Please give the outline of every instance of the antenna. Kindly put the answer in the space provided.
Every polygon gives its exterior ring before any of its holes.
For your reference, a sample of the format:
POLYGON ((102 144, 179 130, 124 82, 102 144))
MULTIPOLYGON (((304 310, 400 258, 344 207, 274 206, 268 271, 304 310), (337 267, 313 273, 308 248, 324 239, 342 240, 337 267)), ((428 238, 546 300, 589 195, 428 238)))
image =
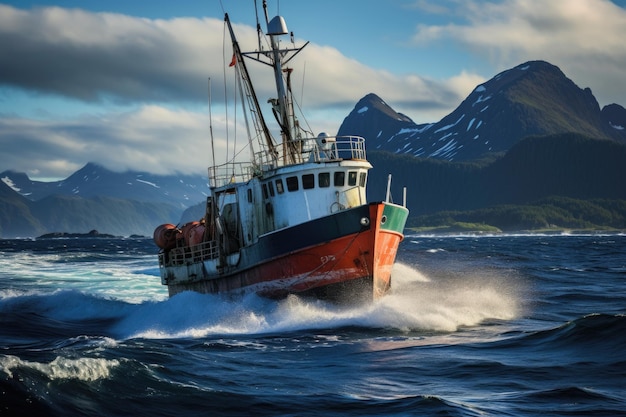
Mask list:
POLYGON ((211 143, 212 159, 212 166, 214 167, 216 166, 215 155, 214 139, 212 121, 212 108, 211 85, 211 79, 209 76, 208 81, 208 101, 209 123, 209 127, 211 143))
POLYGON ((262 31, 261 26, 259 20, 257 1, 255 0, 254 2, 255 6, 256 24, 258 43, 258 50, 260 51, 262 50, 261 43, 262 31))

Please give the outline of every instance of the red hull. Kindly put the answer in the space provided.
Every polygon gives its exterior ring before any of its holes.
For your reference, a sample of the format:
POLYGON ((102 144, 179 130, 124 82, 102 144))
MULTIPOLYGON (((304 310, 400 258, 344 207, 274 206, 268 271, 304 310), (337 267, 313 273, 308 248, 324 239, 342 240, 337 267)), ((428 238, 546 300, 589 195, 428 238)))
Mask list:
MULTIPOLYGON (((168 283, 170 295, 189 290, 205 293, 222 293, 233 294, 254 292, 266 297, 281 297, 291 293, 312 294, 319 298, 338 299, 342 301, 358 300, 362 298, 376 299, 382 296, 389 290, 391 282, 391 273, 398 246, 403 237, 401 232, 383 227, 386 219, 384 212, 386 205, 381 202, 368 205, 370 225, 355 233, 348 234, 337 238, 278 256, 249 268, 234 271, 230 274, 220 275, 192 281, 168 283)), ((405 216, 400 224, 404 225, 405 216)))

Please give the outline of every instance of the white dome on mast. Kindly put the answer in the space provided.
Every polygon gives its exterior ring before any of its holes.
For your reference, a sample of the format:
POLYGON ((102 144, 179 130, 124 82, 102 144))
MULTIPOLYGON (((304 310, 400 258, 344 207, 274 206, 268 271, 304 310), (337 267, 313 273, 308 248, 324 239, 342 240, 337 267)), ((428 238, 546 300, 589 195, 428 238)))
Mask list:
POLYGON ((267 26, 268 32, 267 34, 272 36, 279 35, 284 35, 289 33, 284 18, 281 16, 276 16, 269 21, 267 26))

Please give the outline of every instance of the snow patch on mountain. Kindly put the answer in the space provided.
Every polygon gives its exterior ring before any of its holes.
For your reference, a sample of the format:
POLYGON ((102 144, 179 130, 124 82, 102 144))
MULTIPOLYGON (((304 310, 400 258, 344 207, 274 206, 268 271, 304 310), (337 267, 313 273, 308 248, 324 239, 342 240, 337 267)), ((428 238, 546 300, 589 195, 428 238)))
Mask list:
POLYGON ((158 185, 152 182, 147 181, 143 180, 137 178, 136 181, 153 187, 159 189, 157 188, 161 188, 158 185))
POLYGON ((484 102, 490 99, 491 99, 492 95, 489 95, 485 97, 481 94, 472 105, 472 107, 479 103, 484 102))
POLYGON ((446 158, 448 159, 454 156, 456 148, 457 148, 457 143, 455 139, 453 138, 442 147, 429 155, 432 157, 437 157, 437 156, 446 158))
POLYGON ((465 116, 465 114, 464 114, 460 116, 460 117, 455 123, 444 126, 435 131, 434 133, 438 133, 442 131, 447 130, 456 126, 465 116))
POLYGON ((4 177, 0 179, 4 182, 4 183, 15 191, 19 193, 21 190, 20 188, 16 186, 12 179, 7 176, 4 177))

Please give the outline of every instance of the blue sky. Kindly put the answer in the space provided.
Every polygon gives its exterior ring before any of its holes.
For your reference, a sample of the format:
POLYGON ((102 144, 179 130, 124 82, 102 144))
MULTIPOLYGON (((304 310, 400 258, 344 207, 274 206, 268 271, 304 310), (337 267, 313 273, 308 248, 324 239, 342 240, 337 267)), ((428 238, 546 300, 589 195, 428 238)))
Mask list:
MULTIPOLYGON (((223 11, 228 12, 244 50, 256 48, 254 0, 121 1, 77 0, 60 1, 22 0, 0 3, 0 170, 14 169, 35 178, 65 178, 88 162, 97 162, 117 171, 130 169, 161 173, 204 173, 211 158, 208 133, 207 78, 212 79, 212 123, 219 153, 225 148, 226 128, 233 130, 233 112, 223 105, 224 60, 230 59, 230 46, 224 47, 223 11)), ((359 99, 373 91, 396 110, 404 113, 418 123, 435 122, 453 110, 478 85, 502 71, 530 60, 543 59, 557 66, 581 88, 590 87, 601 106, 615 102, 626 106, 626 1, 592 0, 439 0, 349 0, 283 1, 268 0, 269 15, 283 15, 298 44, 311 41, 294 65, 297 95, 312 131, 334 133, 359 99)), ((270 90, 259 88, 262 103, 273 94, 270 90)))

